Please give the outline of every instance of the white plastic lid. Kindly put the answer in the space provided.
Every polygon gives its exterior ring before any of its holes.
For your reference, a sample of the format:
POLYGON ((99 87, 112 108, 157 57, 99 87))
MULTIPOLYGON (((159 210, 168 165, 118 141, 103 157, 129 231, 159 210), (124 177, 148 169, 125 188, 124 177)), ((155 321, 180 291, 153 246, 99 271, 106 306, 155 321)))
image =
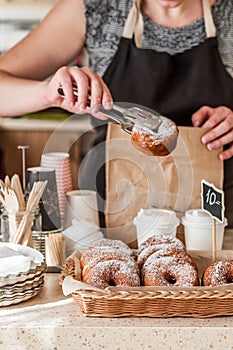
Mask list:
MULTIPOLYGON (((194 210, 190 210, 186 211, 185 215, 182 219, 181 221, 183 225, 196 225, 207 226, 212 225, 212 218, 210 214, 201 209, 192 209, 194 210)), ((227 224, 227 220, 225 217, 224 222, 225 227, 227 224)), ((216 221, 216 223, 221 225, 222 224, 218 221, 216 221)))
POLYGON ((164 225, 168 226, 169 225, 173 225, 177 224, 178 226, 179 221, 177 217, 175 212, 171 210, 161 209, 154 208, 144 209, 141 208, 138 213, 136 219, 135 217, 135 221, 151 223, 155 223, 157 225, 164 225))

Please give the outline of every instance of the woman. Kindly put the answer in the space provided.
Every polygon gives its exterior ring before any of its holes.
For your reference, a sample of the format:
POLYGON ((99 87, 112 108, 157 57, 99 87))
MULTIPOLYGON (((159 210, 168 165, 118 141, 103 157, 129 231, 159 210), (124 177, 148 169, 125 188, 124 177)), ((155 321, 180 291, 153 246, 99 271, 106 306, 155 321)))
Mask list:
MULTIPOLYGON (((202 138, 202 142, 211 150, 224 146, 224 150, 218 156, 225 161, 225 166, 229 167, 233 151, 233 101, 232 97, 233 85, 233 60, 231 42, 233 27, 233 3, 222 0, 131 0, 127 1, 105 0, 61 0, 43 21, 21 42, 0 58, 0 83, 1 89, 0 102, 2 115, 12 116, 56 106, 63 108, 73 113, 82 113, 89 111, 100 119, 101 115, 97 113, 100 103, 107 109, 111 108, 112 98, 116 101, 132 102, 152 108, 173 119, 178 125, 201 126, 211 128, 202 138), (90 68, 68 66, 86 44, 90 59, 90 68), (77 83, 79 95, 76 103, 72 91, 72 83, 77 83), (56 91, 62 85, 66 99, 61 98, 56 91), (91 106, 87 108, 88 91, 91 95, 91 106), (143 23, 145 32, 141 38, 143 23), (14 95, 14 104, 11 102, 14 95)), ((99 126, 95 145, 104 141, 106 128, 99 126)), ((225 183, 226 195, 231 197, 232 193, 229 188, 230 172, 226 169, 225 183)), ((81 188, 93 186, 87 178, 83 177, 84 181, 80 180, 81 188)), ((97 156, 94 151, 89 157, 92 165, 97 156)), ((105 183, 102 181, 99 190, 104 197, 105 183)), ((233 211, 226 198, 228 212, 233 211)), ((93 119, 93 124, 98 127, 101 123, 93 119)), ((97 176, 103 180, 103 174, 101 170, 97 176)), ((104 144, 101 149, 104 158, 104 144)), ((233 218, 229 224, 233 226, 233 218)), ((100 164, 103 160, 98 157, 100 164)))

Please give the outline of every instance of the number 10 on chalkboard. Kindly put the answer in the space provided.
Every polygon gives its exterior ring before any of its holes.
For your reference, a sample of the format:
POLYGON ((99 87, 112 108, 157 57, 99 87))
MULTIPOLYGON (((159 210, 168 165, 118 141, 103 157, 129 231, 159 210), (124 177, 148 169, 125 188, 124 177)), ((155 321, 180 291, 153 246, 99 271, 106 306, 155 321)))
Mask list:
POLYGON ((222 223, 223 223, 224 219, 224 193, 223 191, 218 189, 212 184, 202 179, 201 183, 202 187, 202 191, 201 195, 202 199, 202 209, 207 212, 212 216, 213 220, 213 232, 212 236, 213 256, 213 262, 217 261, 216 260, 216 220, 217 220, 222 223))
POLYGON ((223 191, 218 189, 212 184, 204 180, 201 181, 202 189, 202 209, 208 212, 212 217, 216 218, 219 222, 223 223, 224 219, 224 195, 223 191))

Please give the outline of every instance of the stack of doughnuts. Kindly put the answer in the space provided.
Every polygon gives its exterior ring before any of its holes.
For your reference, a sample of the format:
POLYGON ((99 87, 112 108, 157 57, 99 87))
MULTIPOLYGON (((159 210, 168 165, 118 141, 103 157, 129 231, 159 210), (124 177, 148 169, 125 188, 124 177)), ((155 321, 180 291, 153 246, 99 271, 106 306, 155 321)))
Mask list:
POLYGON ((104 289, 109 286, 128 286, 135 287, 140 286, 140 276, 138 266, 133 254, 133 252, 126 244, 119 240, 102 239, 87 249, 82 256, 80 261, 81 265, 83 282, 87 283, 96 287, 104 289))
POLYGON ((178 286, 182 287, 191 286, 198 286, 198 271, 196 265, 191 257, 187 252, 182 242, 178 239, 174 237, 163 235, 157 235, 149 238, 139 246, 137 254, 137 260, 141 273, 141 284, 145 286, 178 286))

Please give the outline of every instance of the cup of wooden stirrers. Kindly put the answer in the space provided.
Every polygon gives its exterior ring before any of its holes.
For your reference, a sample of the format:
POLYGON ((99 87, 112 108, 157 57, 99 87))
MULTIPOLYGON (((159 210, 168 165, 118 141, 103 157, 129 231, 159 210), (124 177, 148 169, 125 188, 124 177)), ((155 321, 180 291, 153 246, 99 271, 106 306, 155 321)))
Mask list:
POLYGON ((5 213, 8 217, 9 231, 9 241, 13 243, 32 246, 33 248, 33 241, 31 231, 32 226, 38 204, 47 184, 47 181, 39 181, 34 183, 31 191, 29 194, 27 201, 25 199, 18 174, 14 174, 11 179, 7 175, 4 180, 6 181, 0 180, 0 200, 4 208, 5 213))
POLYGON ((64 264, 65 258, 65 244, 64 246, 65 237, 61 234, 63 233, 51 233, 46 236, 45 241, 45 250, 46 262, 48 266, 61 266, 64 264))

